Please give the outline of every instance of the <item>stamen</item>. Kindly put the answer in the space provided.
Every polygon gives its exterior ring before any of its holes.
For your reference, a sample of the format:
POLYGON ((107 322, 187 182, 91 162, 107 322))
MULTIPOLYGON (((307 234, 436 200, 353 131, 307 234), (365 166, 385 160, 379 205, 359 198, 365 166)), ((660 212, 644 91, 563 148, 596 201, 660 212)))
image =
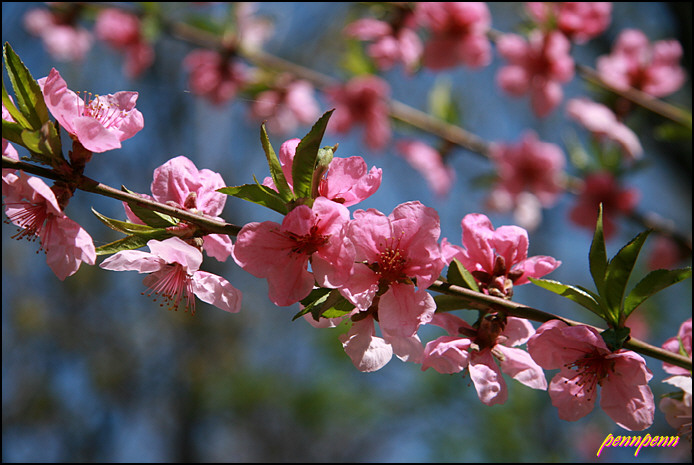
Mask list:
MULTIPOLYGON (((151 290, 148 296, 155 294, 160 295, 168 306, 168 310, 178 310, 183 297, 185 296, 185 301, 184 308, 186 312, 190 309, 192 314, 195 314, 196 304, 195 297, 192 291, 192 283, 184 268, 179 264, 170 264, 164 269, 152 275, 156 281, 148 288, 151 290)), ((164 302, 159 305, 164 307, 164 302)), ((156 301, 156 297, 152 300, 156 301)))

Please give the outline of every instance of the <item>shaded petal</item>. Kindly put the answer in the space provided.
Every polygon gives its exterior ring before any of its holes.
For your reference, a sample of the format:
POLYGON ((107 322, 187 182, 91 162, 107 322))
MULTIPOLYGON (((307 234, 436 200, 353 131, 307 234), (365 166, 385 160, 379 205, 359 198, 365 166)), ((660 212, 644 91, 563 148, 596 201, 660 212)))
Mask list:
POLYGON ((507 387, 502 374, 493 357, 490 349, 485 349, 481 351, 473 351, 470 355, 468 368, 476 390, 480 399, 484 404, 489 406, 497 404, 503 404, 507 400, 508 394, 507 387))
POLYGON ((527 342, 529 338, 535 334, 535 330, 530 322, 526 319, 513 317, 507 317, 506 325, 501 335, 506 336, 506 341, 504 341, 504 345, 510 347, 521 345, 527 342))
POLYGON ((42 229, 42 245, 46 253, 47 263, 59 279, 63 280, 67 277, 73 275, 79 268, 82 262, 93 266, 97 257, 91 236, 79 224, 64 215, 63 217, 53 217, 47 221, 53 221, 52 227, 42 229))
POLYGON ((222 262, 224 262, 232 254, 233 248, 233 244, 231 239, 228 235, 218 234, 211 234, 203 236, 203 248, 208 255, 222 262))
POLYGON ((430 323, 436 309, 435 301, 429 293, 422 289, 415 291, 414 286, 402 284, 395 284, 384 294, 380 298, 378 306, 378 315, 379 323, 384 333, 395 336, 406 337, 411 337, 415 335, 420 325, 430 323))
POLYGON ((547 382, 542 368, 536 364, 529 354, 525 350, 500 345, 496 345, 494 350, 499 350, 503 355, 503 360, 500 360, 500 367, 503 372, 525 385, 534 389, 547 390, 547 382))
POLYGON ((88 150, 92 152, 101 153, 110 150, 121 148, 121 143, 117 134, 110 130, 104 127, 100 121, 92 117, 86 116, 80 116, 73 119, 74 133, 82 145, 88 150))
POLYGON ((553 378, 549 386, 549 394, 552 401, 552 405, 558 409, 558 414, 560 419, 568 421, 576 421, 585 416, 593 410, 595 403, 597 392, 592 391, 592 395, 586 396, 586 389, 581 385, 576 384, 576 380, 580 380, 580 377, 575 376, 575 371, 569 370, 563 370, 553 378))
POLYGON ((424 350, 422 362, 422 371, 433 368, 440 373, 449 374, 460 372, 467 367, 469 356, 468 350, 472 341, 468 339, 455 336, 441 336, 435 340, 428 342, 424 350))
POLYGON ((345 351, 352 361, 355 366, 362 372, 370 372, 377 371, 388 363, 392 357, 392 347, 381 338, 375 336, 374 322, 372 317, 368 317, 354 323, 347 334, 343 334, 339 338, 343 345, 345 351))
POLYGON ((99 266, 104 269, 115 271, 137 271, 140 273, 151 273, 160 270, 166 263, 159 257, 151 253, 138 250, 121 251, 105 259, 99 266))
POLYGON ((624 380, 616 381, 609 378, 603 382, 601 396, 600 406, 618 425, 628 430, 641 431, 651 426, 654 420, 655 405, 653 393, 648 385, 636 384, 624 380))
POLYGON ((219 276, 203 271, 196 271, 193 275, 191 282, 194 294, 201 300, 228 312, 235 313, 239 311, 241 307, 241 292, 225 279, 219 276))

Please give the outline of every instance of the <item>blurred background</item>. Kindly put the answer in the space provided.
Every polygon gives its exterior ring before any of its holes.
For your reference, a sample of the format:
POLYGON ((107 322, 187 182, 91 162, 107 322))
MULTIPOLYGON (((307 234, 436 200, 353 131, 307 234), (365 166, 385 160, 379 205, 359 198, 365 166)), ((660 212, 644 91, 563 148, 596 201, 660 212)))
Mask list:
MULTIPOLYGON (((354 368, 332 329, 316 330, 302 320, 290 321, 300 307, 275 308, 268 299, 266 282, 244 272, 232 261, 205 260, 203 269, 224 276, 243 292, 243 309, 232 315, 199 301, 196 314, 166 311, 140 293, 145 290, 137 273, 117 273, 86 266, 63 282, 54 277, 36 243, 14 240, 15 226, 2 224, 2 457, 4 462, 272 462, 591 461, 606 435, 625 433, 599 408, 575 423, 560 421, 546 394, 507 380, 510 398, 504 406, 484 407, 467 377, 442 374, 394 359, 381 370, 366 375, 354 368)), ((174 156, 185 155, 199 167, 220 172, 227 185, 245 184, 269 174, 259 139, 260 122, 249 116, 249 100, 241 96, 220 106, 191 94, 181 62, 192 46, 163 36, 155 45, 155 63, 135 80, 123 75, 123 55, 97 40, 81 62, 57 62, 23 25, 24 13, 45 4, 2 2, 2 42, 9 42, 36 79, 57 67, 71 89, 105 94, 121 90, 135 90, 146 127, 119 150, 95 155, 84 173, 106 184, 149 193, 153 170, 174 156)), ((541 140, 564 146, 568 136, 584 137, 584 131, 564 117, 563 105, 549 118, 539 119, 530 112, 527 98, 511 99, 493 84, 502 61, 496 54, 490 66, 477 70, 459 67, 437 73, 424 69, 410 77, 398 67, 381 75, 390 83, 393 98, 426 111, 429 90, 442 76, 450 81, 464 128, 488 141, 517 141, 526 128, 534 129, 541 140)), ((390 213, 399 203, 417 199, 440 212, 443 237, 460 245, 460 220, 469 212, 486 212, 496 227, 514 223, 513 216, 484 210, 488 189, 476 181, 493 171, 488 161, 464 149, 454 149, 449 158, 458 180, 446 196, 436 196, 418 172, 391 148, 376 153, 363 145, 360 128, 346 135, 326 134, 324 145, 339 143, 338 157, 358 155, 384 171, 379 191, 357 207, 390 213)), ((268 52, 344 80, 342 29, 364 4, 340 2, 265 2, 257 4, 257 14, 273 21, 273 32, 262 48, 268 52)), ((691 237, 691 141, 663 141, 647 130, 639 131, 647 165, 625 180, 640 191, 639 213, 655 212, 691 237)), ((683 65, 691 77, 691 7, 681 3, 614 2, 610 28, 600 37, 573 49, 576 62, 594 67, 595 58, 608 52, 619 31, 638 27, 652 40, 676 38, 684 45, 683 65)), ((530 255, 550 255, 564 262, 549 278, 592 288, 587 258, 592 232, 569 223, 567 213, 576 198, 566 193, 554 207, 543 212, 542 224, 530 234, 530 255)), ((641 338, 659 347, 691 314, 691 279, 653 296, 638 312, 641 338)), ((121 237, 94 218, 90 207, 111 218, 124 219, 121 202, 79 191, 71 200, 66 213, 90 233, 98 246, 121 237)), ((599 324, 587 310, 531 285, 515 288, 515 301, 589 323, 599 324)), ((280 220, 279 214, 230 196, 222 216, 228 222, 241 225, 251 221, 280 220)), ((489 3, 495 30, 515 32, 522 24, 522 3, 489 3)), ((674 449, 643 449, 637 458, 643 462, 691 462, 691 450, 686 442, 674 449)), ((225 3, 208 4, 169 3, 163 8, 172 18, 226 13, 225 3)), ((618 234, 607 243, 609 257, 644 227, 623 219, 618 234)), ((661 361, 646 359, 654 377, 650 384, 656 399, 667 392, 661 361)), ((590 94, 595 90, 578 77, 565 86, 565 99, 590 94)), ((666 100, 691 111, 691 81, 666 100)), ((634 462, 632 449, 608 449, 599 460, 634 462)), ((658 409, 650 435, 675 434, 658 409)), ((645 276, 653 235, 636 265, 635 278, 645 276)), ((434 138, 410 128, 397 126, 394 138, 434 138)), ((285 139, 306 135, 308 125, 289 135, 269 134, 276 150, 285 139)), ((425 327, 421 339, 432 340, 440 333, 425 327)), ((319 95, 322 113, 331 108, 319 95)), ((692 265, 690 256, 677 266, 692 265)))

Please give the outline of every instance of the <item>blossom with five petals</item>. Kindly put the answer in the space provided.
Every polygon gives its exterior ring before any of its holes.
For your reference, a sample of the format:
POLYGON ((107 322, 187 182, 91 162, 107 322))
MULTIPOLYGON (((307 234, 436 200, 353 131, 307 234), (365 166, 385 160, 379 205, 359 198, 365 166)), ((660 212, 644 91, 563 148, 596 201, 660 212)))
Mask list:
POLYGON ((281 224, 271 221, 247 223, 239 232, 233 252, 233 258, 244 270, 260 278, 266 278, 268 282, 270 300, 278 306, 289 306, 299 301, 310 293, 316 282, 322 287, 335 288, 342 284, 350 274, 354 258, 354 254, 351 243, 345 239, 343 228, 349 221, 349 211, 346 207, 319 196, 311 207, 300 205, 290 211, 284 218, 281 224), (306 268, 310 261, 313 274, 306 268))
POLYGON ((60 125, 70 134, 72 138, 79 141, 86 150, 99 153, 120 148, 121 142, 133 136, 144 127, 143 115, 135 108, 138 92, 124 91, 102 96, 89 94, 82 98, 68 88, 66 83, 57 70, 53 68, 47 77, 39 79, 47 107, 60 125))
POLYGON ((555 27, 571 40, 579 44, 583 44, 589 40, 598 36, 607 29, 611 20, 612 4, 608 2, 525 2, 526 8, 534 20, 544 27, 555 27))
POLYGON ((634 352, 622 349, 613 352, 609 350, 598 331, 590 326, 570 326, 559 320, 552 320, 540 326, 528 342, 528 350, 534 360, 544 369, 558 369, 562 370, 550 381, 549 392, 553 404, 558 410, 561 420, 576 421, 592 411, 596 402, 598 386, 602 386, 600 404, 601 408, 620 426, 628 430, 643 430, 653 423, 655 407, 653 394, 647 383, 653 376, 642 357, 634 352))
POLYGON ((449 314, 436 314, 431 323, 446 328, 450 335, 441 337, 427 343, 422 361, 422 371, 432 368, 441 373, 449 374, 459 372, 467 368, 481 401, 487 405, 504 404, 509 394, 501 372, 534 389, 547 390, 547 382, 541 367, 535 363, 527 352, 516 347, 525 343, 535 333, 532 325, 526 320, 513 317, 504 318, 495 314, 489 314, 482 319, 479 328, 475 329, 459 317, 449 314))
POLYGON ((94 27, 97 38, 106 42, 115 49, 125 54, 125 72, 129 77, 134 78, 138 76, 151 65, 154 59, 154 49, 146 40, 141 30, 141 21, 137 15, 114 8, 105 8, 98 13, 94 27))
POLYGON ((528 257, 528 249, 529 243, 527 231, 517 226, 504 226, 494 229, 488 217, 483 214, 473 213, 465 216, 461 222, 463 247, 456 246, 445 241, 443 246, 445 259, 449 263, 456 257, 472 275, 483 293, 508 298, 513 295, 513 286, 527 284, 530 278, 540 278, 559 267, 562 262, 549 256, 538 256, 528 257))
POLYGON ((82 262, 93 265, 96 258, 96 251, 91 237, 78 223, 65 216, 52 189, 37 177, 30 177, 20 172, 19 176, 3 173, 3 193, 6 197, 4 202, 6 214, 10 221, 22 229, 14 238, 40 239, 42 248, 46 254, 47 263, 59 279, 63 280, 77 272, 82 262))
MULTIPOLYGON (((151 185, 152 198, 158 202, 169 204, 182 209, 208 216, 214 219, 218 219, 224 207, 227 196, 215 190, 226 186, 220 174, 208 169, 199 170, 191 160, 184 156, 177 156, 154 170, 153 181, 151 185)), ((225 261, 231 254, 233 245, 229 236, 221 234, 208 234, 203 237, 203 247, 207 254, 221 261, 225 261)), ((142 224, 144 223, 135 215, 126 203, 124 203, 126 214, 131 222, 142 224)), ((138 194, 145 198, 151 198, 147 195, 138 194)))
POLYGON ((120 251, 104 260, 100 265, 101 268, 116 271, 136 271, 148 274, 142 282, 151 290, 149 295, 156 294, 164 299, 170 310, 177 310, 182 302, 186 312, 190 310, 194 315, 196 307, 195 295, 201 300, 228 312, 235 313, 240 311, 242 294, 225 279, 211 273, 199 270, 203 257, 201 251, 175 236, 161 241, 151 240, 147 244, 151 252, 136 250, 120 251))

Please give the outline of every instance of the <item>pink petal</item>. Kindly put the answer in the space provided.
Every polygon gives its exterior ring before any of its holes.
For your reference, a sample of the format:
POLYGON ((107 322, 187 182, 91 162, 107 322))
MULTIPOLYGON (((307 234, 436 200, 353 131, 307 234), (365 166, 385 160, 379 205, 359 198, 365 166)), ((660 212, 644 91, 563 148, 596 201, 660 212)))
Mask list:
POLYGON ((433 368, 440 373, 449 374, 458 373, 467 367, 469 355, 468 351, 471 341, 467 339, 456 336, 441 336, 435 340, 428 342, 424 350, 422 362, 422 371, 433 368))
POLYGON ((115 271, 137 271, 140 273, 152 273, 161 269, 166 263, 159 257, 150 253, 138 250, 121 251, 105 259, 99 266, 104 269, 115 271))
POLYGON ((153 254, 161 258, 166 263, 170 264, 177 263, 183 266, 187 272, 191 273, 198 270, 203 260, 203 256, 199 249, 194 247, 177 237, 172 237, 162 241, 150 240, 147 244, 153 254))
POLYGON ((49 74, 46 78, 39 80, 45 99, 46 104, 51 113, 62 127, 69 133, 74 134, 75 132, 73 125, 74 118, 80 114, 80 106, 85 104, 79 96, 67 88, 67 84, 56 69, 52 68, 49 74))
POLYGON ((506 325, 501 335, 506 336, 505 346, 510 347, 521 345, 527 342, 529 338, 535 334, 535 331, 531 323, 526 319, 514 317, 507 317, 506 325))
POLYGON ((101 153, 110 150, 121 148, 121 143, 118 135, 114 132, 107 129, 95 118, 86 116, 81 116, 73 118, 74 133, 82 145, 88 150, 92 152, 101 153))
POLYGON ((470 353, 469 362, 468 366, 470 375, 480 399, 484 404, 489 406, 499 404, 503 404, 506 402, 508 395, 507 387, 502 374, 493 357, 490 350, 486 349, 481 351, 474 351, 470 353))
POLYGON ((241 292, 234 287, 225 279, 219 276, 203 271, 196 271, 193 275, 192 279, 193 293, 201 300, 228 312, 237 313, 241 307, 241 292))
POLYGON ((377 371, 388 363, 392 357, 392 347, 381 338, 375 336, 374 322, 372 317, 368 317, 353 323, 352 327, 346 335, 341 335, 340 339, 347 354, 358 369, 363 372, 370 372, 377 371))
POLYGON ((524 271, 523 275, 514 282, 515 285, 521 285, 529 282, 529 277, 540 278, 550 273, 560 266, 562 262, 549 256, 533 256, 517 264, 514 268, 514 270, 522 270, 524 271))
POLYGON ((502 371, 523 384, 534 389, 547 390, 547 382, 542 368, 536 363, 526 351, 517 348, 507 347, 499 344, 495 346, 495 350, 499 350, 504 356, 503 360, 500 360, 500 366, 502 371))
POLYGON ((631 431, 641 431, 651 426, 654 420, 655 405, 653 393, 648 385, 632 383, 629 379, 614 379, 611 373, 607 381, 603 382, 601 394, 600 407, 620 426, 631 431))
POLYGON ((224 262, 232 254, 233 248, 233 244, 231 239, 229 236, 220 234, 210 234, 203 237, 203 248, 208 255, 222 262, 224 262))
MULTIPOLYGON (((586 389, 581 385, 577 385, 575 382, 577 378, 574 371, 570 370, 562 370, 562 372, 556 375, 550 383, 548 391, 553 405, 558 409, 558 414, 560 419, 568 421, 576 421, 585 416, 593 410, 595 403, 597 392, 593 392, 590 397, 586 397, 586 389)), ((538 358, 532 357, 536 360, 538 358)))
POLYGON ((82 262, 94 265, 96 257, 95 248, 91 237, 78 223, 65 216, 48 219, 53 222, 52 228, 45 228, 42 232, 42 246, 46 251, 47 263, 59 279, 63 280, 67 277, 73 275, 79 268, 82 262), (47 231, 51 234, 43 233, 47 231))
POLYGON ((379 323, 384 333, 405 337, 411 337, 415 335, 420 325, 429 323, 434 314, 436 307, 433 297, 423 289, 415 291, 414 286, 402 284, 393 284, 387 292, 380 297, 378 311, 379 323))

